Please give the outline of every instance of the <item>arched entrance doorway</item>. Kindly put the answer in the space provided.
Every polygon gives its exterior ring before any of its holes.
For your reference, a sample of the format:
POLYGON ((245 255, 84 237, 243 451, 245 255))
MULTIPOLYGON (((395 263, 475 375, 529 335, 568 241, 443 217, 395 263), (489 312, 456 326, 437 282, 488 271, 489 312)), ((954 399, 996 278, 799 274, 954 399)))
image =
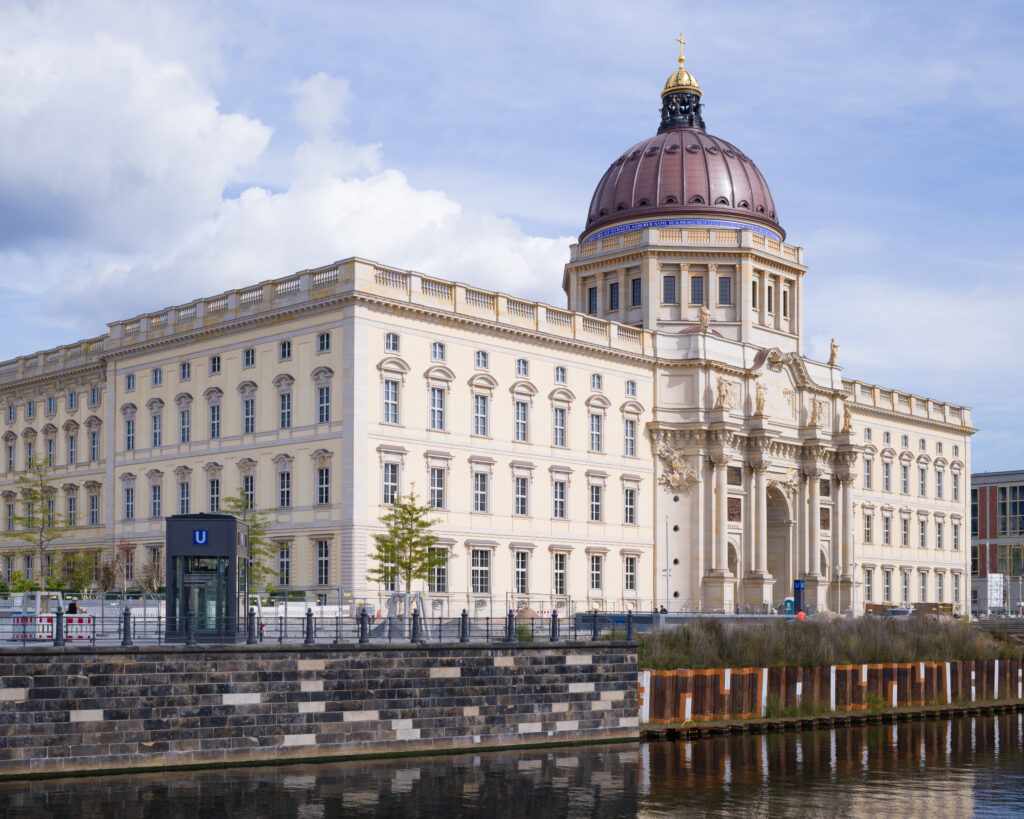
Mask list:
POLYGON ((778 606, 787 596, 792 596, 792 582, 794 578, 792 559, 793 552, 792 541, 794 526, 788 501, 781 491, 770 486, 767 490, 767 570, 775 580, 773 588, 773 603, 778 606))

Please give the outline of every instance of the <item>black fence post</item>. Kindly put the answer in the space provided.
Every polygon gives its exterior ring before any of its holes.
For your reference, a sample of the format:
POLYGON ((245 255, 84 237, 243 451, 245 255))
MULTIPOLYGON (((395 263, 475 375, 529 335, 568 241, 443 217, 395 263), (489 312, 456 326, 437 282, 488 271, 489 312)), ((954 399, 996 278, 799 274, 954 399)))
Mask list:
POLYGON ((254 607, 250 607, 247 616, 247 645, 255 645, 257 642, 256 627, 256 613, 254 607))
POLYGON ((313 613, 311 608, 308 608, 305 616, 305 634, 304 645, 312 645, 315 643, 314 636, 314 630, 313 613))
POLYGON ((628 610, 626 617, 626 633, 625 637, 626 641, 630 642, 634 640, 634 627, 632 610, 628 610))
POLYGON ((122 615, 122 634, 121 647, 131 647, 133 644, 131 634, 131 612, 130 608, 126 606, 122 615))
POLYGON ((460 619, 460 634, 459 639, 460 643, 469 643, 469 624, 468 611, 463 608, 460 619))
POLYGON ((421 626, 419 608, 413 610, 412 617, 412 631, 411 642, 414 644, 419 644, 423 642, 421 634, 421 626))
POLYGON ((364 606, 359 617, 359 637, 358 642, 361 644, 369 644, 368 614, 364 606))
POLYGON ((56 619, 54 633, 54 640, 53 645, 59 647, 65 645, 64 628, 64 609, 59 605, 56 614, 56 619))
POLYGON ((593 613, 592 628, 592 641, 598 641, 599 637, 598 615, 596 611, 593 613))
POLYGON ((511 643, 517 640, 515 628, 515 613, 509 610, 506 620, 506 627, 505 642, 511 643))
POLYGON ((557 610, 553 611, 551 616, 550 637, 551 642, 559 642, 559 623, 557 610))
POLYGON ((186 645, 191 646, 197 645, 194 614, 191 611, 186 614, 186 645))

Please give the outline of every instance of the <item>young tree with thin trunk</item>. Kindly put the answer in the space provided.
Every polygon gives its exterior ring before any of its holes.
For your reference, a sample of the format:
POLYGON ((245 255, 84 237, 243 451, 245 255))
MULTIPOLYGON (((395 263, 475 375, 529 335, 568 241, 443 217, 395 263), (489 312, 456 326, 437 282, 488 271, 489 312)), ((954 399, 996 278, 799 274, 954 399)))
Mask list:
POLYGON ((221 509, 223 513, 231 515, 248 524, 248 549, 247 554, 249 569, 247 576, 246 601, 253 590, 268 591, 273 582, 272 564, 273 544, 269 539, 268 532, 270 522, 268 512, 254 508, 243 488, 235 495, 224 498, 221 509))
POLYGON ((58 490, 50 483, 51 468, 45 461, 33 460, 17 478, 15 487, 20 498, 22 514, 14 514, 14 530, 1 533, 4 538, 29 544, 38 564, 37 570, 41 589, 45 591, 47 577, 45 559, 54 542, 66 536, 70 527, 68 520, 56 510, 58 490))
POLYGON ((435 510, 429 504, 419 505, 414 492, 407 495, 396 498, 390 510, 380 518, 386 529, 385 533, 375 535, 376 549, 370 556, 377 564, 368 571, 368 581, 396 586, 403 585, 406 593, 410 593, 413 580, 427 580, 435 570, 447 564, 447 556, 443 550, 433 548, 438 540, 431 530, 437 521, 429 517, 435 510))

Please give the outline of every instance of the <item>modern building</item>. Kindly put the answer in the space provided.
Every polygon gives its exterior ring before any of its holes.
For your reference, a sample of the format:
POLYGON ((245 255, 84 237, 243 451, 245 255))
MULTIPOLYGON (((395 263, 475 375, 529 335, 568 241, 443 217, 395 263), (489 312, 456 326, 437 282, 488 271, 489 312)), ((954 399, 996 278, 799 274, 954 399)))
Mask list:
MULTIPOLYGON (((394 496, 414 490, 435 506, 448 561, 424 589, 443 605, 491 610, 528 602, 534 609, 650 608, 722 610, 779 605, 803 579, 809 605, 845 612, 863 610, 864 602, 961 602, 968 566, 965 539, 971 422, 968 408, 846 378, 834 344, 828 362, 807 358, 802 337, 804 252, 787 239, 766 180, 747 154, 705 130, 701 89, 681 60, 664 86, 658 133, 617 155, 599 182, 562 277, 567 305, 546 305, 356 258, 109 324, 106 334, 0 364, 5 470, 0 481, 9 522, 16 511, 15 477, 32 456, 50 461, 62 508, 78 522, 65 548, 121 548, 134 567, 161 558, 164 514, 218 510, 222 499, 242 488, 258 507, 272 511, 279 588, 375 592, 365 580, 373 534, 394 496)), ((4 568, 38 572, 12 544, 4 568)))
POLYGON ((1005 610, 1018 612, 1024 599, 1024 471, 1012 471, 977 473, 971 476, 971 546, 972 610, 977 611, 1005 610))

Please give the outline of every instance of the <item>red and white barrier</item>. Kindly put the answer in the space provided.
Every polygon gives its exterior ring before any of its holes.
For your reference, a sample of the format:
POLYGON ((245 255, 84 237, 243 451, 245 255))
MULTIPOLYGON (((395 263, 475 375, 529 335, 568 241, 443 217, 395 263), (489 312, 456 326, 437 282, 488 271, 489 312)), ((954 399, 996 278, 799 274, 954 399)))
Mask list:
MULTIPOLYGON (((12 618, 13 626, 12 640, 54 640, 56 615, 17 615, 12 618)), ((93 617, 85 615, 70 615, 65 617, 65 639, 72 640, 84 640, 91 639, 93 631, 93 617)))

